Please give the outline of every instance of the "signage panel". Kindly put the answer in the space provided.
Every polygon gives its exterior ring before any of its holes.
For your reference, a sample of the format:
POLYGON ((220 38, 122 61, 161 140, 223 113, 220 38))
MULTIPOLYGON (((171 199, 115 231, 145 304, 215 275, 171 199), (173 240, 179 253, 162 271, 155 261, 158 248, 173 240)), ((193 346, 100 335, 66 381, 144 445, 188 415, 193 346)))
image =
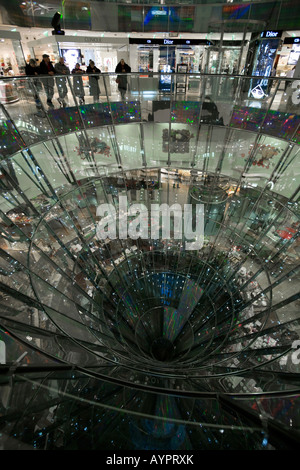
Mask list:
POLYGON ((276 39, 280 38, 282 35, 282 30, 271 30, 267 31, 263 31, 261 34, 261 38, 276 39))
POLYGON ((129 38, 129 44, 158 45, 170 45, 168 46, 177 45, 212 45, 214 44, 210 41, 203 39, 184 39, 162 38, 129 38))

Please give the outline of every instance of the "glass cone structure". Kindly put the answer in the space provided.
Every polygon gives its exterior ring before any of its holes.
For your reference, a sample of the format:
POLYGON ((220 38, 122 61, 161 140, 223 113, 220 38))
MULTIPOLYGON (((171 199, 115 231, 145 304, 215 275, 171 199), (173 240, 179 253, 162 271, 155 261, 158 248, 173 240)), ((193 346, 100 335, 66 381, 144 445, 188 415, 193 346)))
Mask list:
POLYGON ((299 446, 300 327, 299 304, 299 126, 300 120, 296 80, 264 79, 263 97, 250 92, 259 85, 259 77, 204 75, 194 77, 199 83, 200 94, 176 93, 177 74, 169 75, 169 90, 141 90, 138 73, 128 75, 127 97, 120 102, 114 74, 100 74, 101 97, 97 102, 87 95, 83 105, 76 94, 76 84, 67 76, 68 103, 60 107, 55 97, 55 108, 47 107, 45 79, 35 82, 28 78, 2 79, 2 84, 17 98, 1 104, 1 150, 0 206, 1 228, 0 267, 1 271, 0 358, 0 448, 5 449, 98 449, 113 450, 290 449, 299 446), (186 222, 185 206, 192 207, 190 221, 195 228, 195 207, 202 206, 203 234, 200 247, 187 250, 185 230, 179 234, 175 222, 186 222), (169 223, 160 212, 161 206, 179 210, 179 220, 170 214, 169 223), (126 217, 128 234, 120 233, 120 223, 126 217), (140 209, 133 215, 132 206, 140 209))

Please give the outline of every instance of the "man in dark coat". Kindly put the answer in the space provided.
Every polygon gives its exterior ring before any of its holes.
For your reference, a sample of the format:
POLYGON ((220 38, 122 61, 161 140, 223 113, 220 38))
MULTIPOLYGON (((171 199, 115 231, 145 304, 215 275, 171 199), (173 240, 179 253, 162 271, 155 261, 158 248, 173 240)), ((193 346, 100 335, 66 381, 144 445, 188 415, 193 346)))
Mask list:
POLYGON ((124 59, 121 59, 119 63, 117 65, 115 71, 118 75, 116 81, 118 84, 118 88, 120 92, 121 96, 121 99, 124 100, 127 89, 127 75, 124 75, 131 72, 131 67, 127 64, 125 63, 124 59))
POLYGON ((94 103, 98 102, 100 94, 99 79, 100 77, 96 74, 100 74, 102 72, 95 65, 94 61, 90 60, 89 65, 86 70, 87 75, 88 74, 93 74, 89 78, 90 95, 94 97, 93 98, 94 103))
POLYGON ((55 74, 55 70, 54 67, 50 61, 49 55, 45 54, 43 54, 43 59, 40 64, 40 75, 44 75, 48 77, 47 78, 43 78, 42 81, 47 98, 47 105, 52 108, 54 107, 52 100, 54 93, 54 80, 53 75, 55 74))

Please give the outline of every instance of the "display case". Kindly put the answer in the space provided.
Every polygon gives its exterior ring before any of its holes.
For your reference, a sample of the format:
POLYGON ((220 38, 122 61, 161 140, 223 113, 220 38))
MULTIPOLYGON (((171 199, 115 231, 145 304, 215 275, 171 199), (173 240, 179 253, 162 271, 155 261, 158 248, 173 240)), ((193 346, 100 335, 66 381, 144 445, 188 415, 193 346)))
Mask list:
POLYGON ((138 52, 138 71, 141 72, 149 72, 149 70, 152 70, 153 66, 153 53, 151 50, 139 49, 138 52))
POLYGON ((176 76, 176 92, 179 93, 185 93, 187 88, 187 77, 188 65, 186 64, 178 64, 177 67, 177 74, 182 74, 176 76))
POLYGON ((189 94, 194 94, 198 96, 200 95, 200 75, 190 75, 188 78, 188 83, 187 90, 189 94))

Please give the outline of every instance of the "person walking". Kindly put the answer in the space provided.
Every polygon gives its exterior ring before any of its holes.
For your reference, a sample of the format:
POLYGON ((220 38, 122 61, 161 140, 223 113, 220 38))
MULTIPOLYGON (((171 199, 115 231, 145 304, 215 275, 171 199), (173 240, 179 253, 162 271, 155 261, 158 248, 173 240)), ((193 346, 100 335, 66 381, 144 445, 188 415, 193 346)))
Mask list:
POLYGON ((28 85, 30 92, 31 93, 32 93, 34 97, 37 110, 37 115, 41 117, 45 116, 39 96, 42 91, 42 85, 40 81, 37 77, 39 76, 39 68, 36 63, 36 59, 30 59, 28 64, 26 64, 25 69, 25 73, 27 76, 32 78, 33 79, 28 81, 28 85))
POLYGON ((121 99, 124 100, 127 89, 127 75, 124 75, 131 72, 131 67, 126 63, 125 63, 124 59, 121 59, 119 63, 117 65, 115 71, 118 75, 116 81, 118 85, 118 89, 121 95, 121 99))
POLYGON ((74 74, 73 81, 73 87, 74 93, 79 99, 79 104, 81 105, 85 103, 85 97, 84 99, 85 94, 83 85, 82 74, 86 73, 80 68, 80 64, 76 63, 74 68, 72 71, 73 76, 74 74))
POLYGON ((99 101, 100 91, 99 82, 99 78, 101 77, 94 75, 96 74, 100 74, 101 72, 95 65, 94 61, 90 60, 89 65, 87 68, 86 73, 89 74, 93 74, 93 75, 89 77, 89 79, 90 95, 94 97, 93 98, 94 103, 99 101))
POLYGON ((43 78, 42 81, 46 95, 47 99, 47 105, 52 108, 54 108, 52 101, 54 93, 54 80, 53 76, 55 75, 55 70, 53 65, 50 60, 49 55, 45 54, 42 55, 43 59, 41 62, 39 67, 40 71, 40 75, 44 75, 48 78, 43 78))
MULTIPOLYGON (((57 77, 56 79, 56 83, 58 91, 59 96, 58 101, 59 102, 61 106, 65 107, 67 103, 66 103, 68 91, 67 84, 67 79, 63 77, 57 77)), ((58 63, 55 64, 55 71, 57 75, 69 75, 70 73, 70 68, 65 65, 65 61, 64 57, 60 57, 58 63)))

